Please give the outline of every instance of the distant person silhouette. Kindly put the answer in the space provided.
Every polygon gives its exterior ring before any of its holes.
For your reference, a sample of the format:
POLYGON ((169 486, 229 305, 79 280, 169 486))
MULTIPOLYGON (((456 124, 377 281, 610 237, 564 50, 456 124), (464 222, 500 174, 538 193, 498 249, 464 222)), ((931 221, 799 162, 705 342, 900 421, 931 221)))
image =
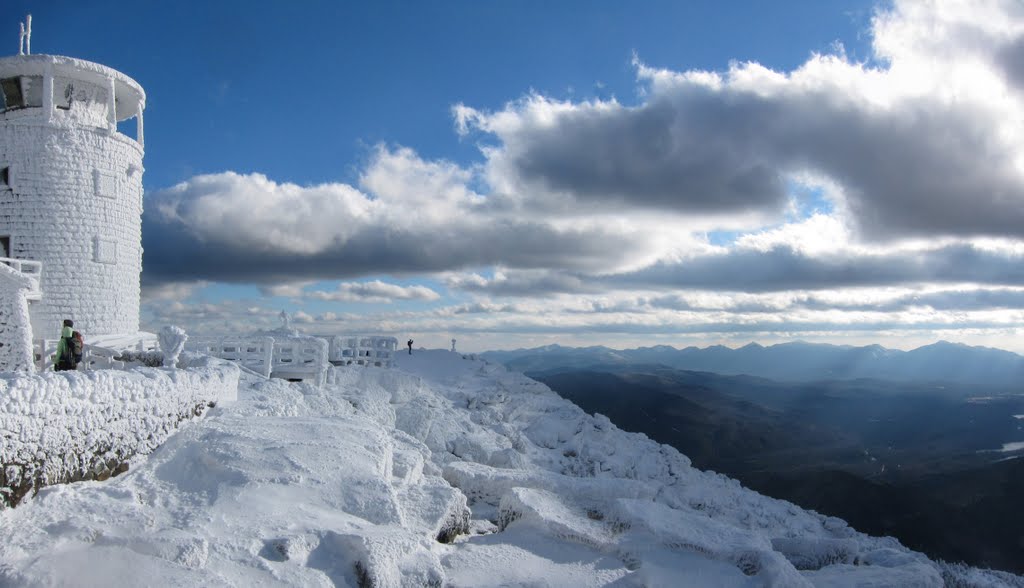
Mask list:
POLYGON ((413 340, 414 339, 409 339, 407 343, 409 355, 411 355, 412 354, 413 340))

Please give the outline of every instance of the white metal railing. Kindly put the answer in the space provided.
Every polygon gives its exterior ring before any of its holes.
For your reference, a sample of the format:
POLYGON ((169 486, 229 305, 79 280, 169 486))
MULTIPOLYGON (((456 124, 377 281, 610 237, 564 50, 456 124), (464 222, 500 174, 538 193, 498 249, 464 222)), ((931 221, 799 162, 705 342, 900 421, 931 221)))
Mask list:
POLYGON ((274 377, 290 379, 313 379, 319 386, 324 384, 329 365, 359 365, 389 367, 394 365, 398 342, 395 337, 373 336, 255 336, 204 337, 188 337, 185 346, 186 350, 202 353, 234 362, 264 377, 274 377))
POLYGON ((338 335, 330 337, 329 361, 335 365, 363 365, 383 367, 393 367, 398 343, 397 338, 382 336, 351 336, 338 335))
MULTIPOLYGON (((122 351, 114 349, 86 344, 83 347, 82 359, 78 364, 77 370, 84 371, 99 369, 124 369, 126 364, 122 361, 115 358, 121 355, 122 351)), ((55 363, 59 340, 35 339, 33 343, 33 355, 36 366, 39 371, 52 370, 55 363)))
POLYGON ((329 346, 327 341, 320 337, 286 337, 274 339, 273 348, 273 366, 272 375, 288 379, 312 377, 320 387, 325 383, 328 366, 329 346))
POLYGON ((158 340, 154 338, 148 339, 143 338, 138 341, 135 345, 135 349, 139 351, 155 351, 160 350, 159 344, 158 340))
POLYGON ((52 368, 57 349, 58 340, 37 339, 33 339, 33 359, 39 371, 43 371, 48 368, 52 368))
POLYGON ((29 299, 38 300, 41 298, 40 282, 42 269, 42 262, 36 261, 16 259, 7 257, 0 257, 0 263, 7 265, 16 271, 29 278, 34 285, 33 290, 28 293, 29 299))
POLYGON ((319 386, 324 383, 328 366, 328 342, 322 339, 311 337, 231 336, 227 337, 189 337, 184 345, 186 350, 202 353, 233 362, 266 378, 275 377, 291 379, 313 379, 319 386))
POLYGON ((269 378, 273 370, 275 341, 273 337, 261 336, 235 337, 189 337, 186 341, 185 350, 202 353, 237 363, 242 366, 264 377, 269 378))
POLYGON ((92 345, 85 344, 83 347, 83 357, 78 366, 77 370, 114 369, 124 369, 126 365, 124 361, 114 359, 122 353, 121 351, 92 345))

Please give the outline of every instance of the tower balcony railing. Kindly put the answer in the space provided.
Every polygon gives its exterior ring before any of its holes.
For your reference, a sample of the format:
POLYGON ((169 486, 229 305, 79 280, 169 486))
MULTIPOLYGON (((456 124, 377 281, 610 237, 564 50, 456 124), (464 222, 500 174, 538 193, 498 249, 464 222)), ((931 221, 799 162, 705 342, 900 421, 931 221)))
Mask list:
POLYGON ((40 281, 42 269, 42 263, 38 261, 24 260, 4 257, 0 257, 0 262, 8 266, 29 278, 33 285, 32 290, 28 292, 28 300, 41 300, 41 296, 40 281))

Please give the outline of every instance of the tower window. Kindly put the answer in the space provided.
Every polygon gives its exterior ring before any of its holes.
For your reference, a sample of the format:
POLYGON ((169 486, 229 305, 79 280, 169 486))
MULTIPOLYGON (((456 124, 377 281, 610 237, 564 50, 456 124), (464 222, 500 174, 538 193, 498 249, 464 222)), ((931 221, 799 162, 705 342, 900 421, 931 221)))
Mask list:
POLYGON ((11 188, 10 170, 10 166, 5 166, 0 169, 0 188, 11 188))
POLYGON ((64 101, 56 101, 55 106, 59 109, 70 110, 75 90, 74 85, 75 84, 68 82, 63 93, 64 101))
POLYGON ((0 93, 3 99, 3 110, 13 110, 31 107, 42 107, 42 89, 43 81, 42 76, 21 76, 0 79, 0 93))
POLYGON ((25 107, 24 97, 22 92, 21 83, 21 78, 16 77, 0 79, 0 91, 2 91, 4 110, 10 110, 25 107))

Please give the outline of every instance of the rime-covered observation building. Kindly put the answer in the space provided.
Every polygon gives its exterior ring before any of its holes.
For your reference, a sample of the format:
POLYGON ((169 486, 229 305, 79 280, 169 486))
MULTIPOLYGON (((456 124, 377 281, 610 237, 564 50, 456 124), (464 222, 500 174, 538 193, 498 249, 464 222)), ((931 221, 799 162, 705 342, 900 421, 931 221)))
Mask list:
POLYGON ((29 292, 31 326, 36 338, 56 338, 63 318, 71 318, 86 336, 138 333, 140 308, 141 238, 144 89, 133 79, 109 67, 70 57, 28 54, 23 48, 22 54, 0 59, 0 257, 6 265, 29 276, 38 285, 35 293, 29 292), (136 118, 132 129, 118 124, 136 118))
MULTIPOLYGON (((31 17, 23 28, 19 55, 0 58, 0 373, 51 367, 63 319, 72 319, 86 340, 84 370, 92 369, 90 355, 100 355, 109 366, 123 349, 153 350, 157 336, 139 332, 142 255, 143 166, 144 146, 143 119, 146 97, 142 87, 130 77, 103 65, 71 57, 30 54, 31 17)), ((231 360, 261 375, 323 381, 329 364, 391 367, 398 341, 391 337, 343 337, 336 335, 309 338, 287 328, 253 337, 192 337, 189 349, 231 360)))

